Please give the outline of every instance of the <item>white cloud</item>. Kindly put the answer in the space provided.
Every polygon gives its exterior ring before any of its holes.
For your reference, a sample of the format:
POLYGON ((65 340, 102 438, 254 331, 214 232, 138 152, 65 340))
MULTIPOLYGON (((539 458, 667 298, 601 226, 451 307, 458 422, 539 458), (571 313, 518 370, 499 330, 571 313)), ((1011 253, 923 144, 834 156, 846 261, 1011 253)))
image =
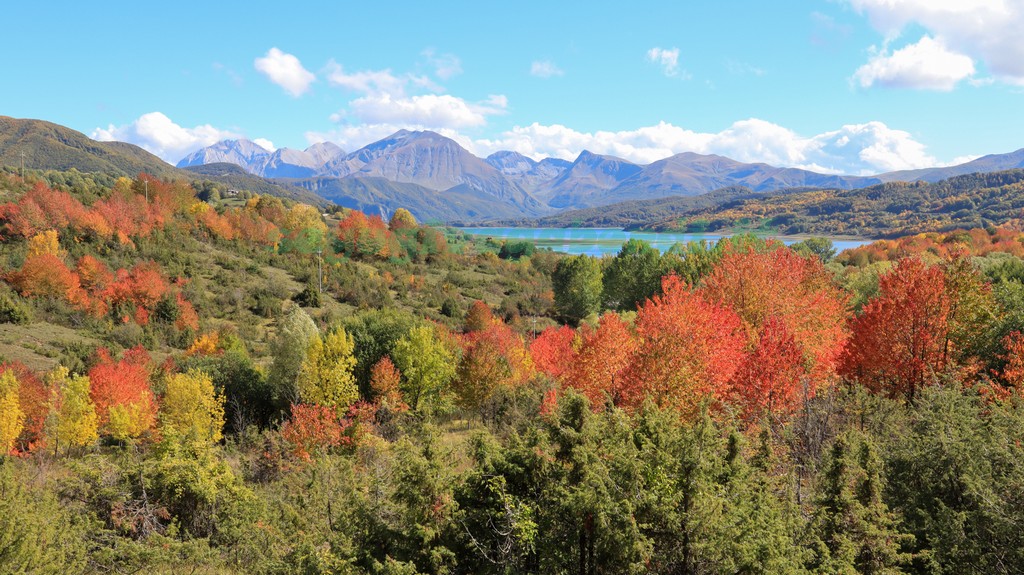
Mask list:
POLYGON ((665 49, 659 47, 655 47, 648 50, 646 57, 648 61, 659 65, 665 75, 670 77, 678 75, 680 71, 678 62, 679 56, 679 48, 665 49))
POLYGON ((342 66, 332 60, 328 65, 327 80, 331 85, 351 91, 369 94, 383 94, 400 95, 404 94, 406 85, 409 80, 408 77, 398 77, 393 74, 390 69, 378 70, 368 70, 350 73, 345 72, 342 66))
POLYGON ((90 135, 93 139, 101 141, 122 141, 137 145, 173 164, 192 152, 225 139, 236 139, 242 136, 232 131, 219 129, 207 124, 185 129, 160 112, 150 112, 141 116, 130 124, 119 126, 111 124, 106 128, 96 128, 90 135))
POLYGON ((860 67, 853 77, 864 89, 876 85, 888 87, 924 89, 950 91, 961 81, 972 76, 976 72, 971 57, 948 50, 940 40, 936 40, 925 35, 920 41, 890 53, 884 50, 871 58, 868 63, 860 67))
POLYGON ((896 170, 937 166, 936 160, 927 153, 924 146, 906 132, 891 129, 881 122, 847 125, 837 130, 808 137, 802 136, 782 126, 759 119, 749 119, 736 122, 718 133, 700 133, 664 122, 635 130, 582 132, 560 125, 540 125, 518 126, 495 139, 474 141, 470 149, 484 155, 505 149, 516 151, 536 159, 550 156, 572 160, 584 149, 597 153, 612 155, 643 164, 684 152, 721 155, 743 162, 762 162, 777 166, 796 167, 826 173, 860 174, 864 175, 896 170))
POLYGON ((277 147, 270 140, 263 138, 258 138, 251 140, 256 144, 268 151, 273 152, 277 150, 277 147))
POLYGON ((564 76, 564 71, 551 61, 547 60, 542 61, 536 61, 532 62, 530 70, 531 75, 542 78, 549 78, 555 76, 564 76))
POLYGON ((1024 86, 1024 35, 1019 34, 1024 25, 1024 0, 848 0, 857 11, 867 16, 872 25, 886 36, 887 42, 896 39, 906 30, 919 26, 929 32, 924 36, 933 38, 952 53, 964 55, 976 62, 983 63, 988 73, 1005 82, 1024 86))
POLYGON ((316 78, 314 74, 304 68, 298 58, 273 46, 264 57, 255 59, 254 64, 255 68, 294 97, 298 97, 305 93, 316 78))
POLYGON ((413 125, 435 128, 464 128, 484 126, 487 122, 487 116, 503 113, 507 105, 507 99, 503 96, 492 96, 483 102, 476 104, 469 103, 460 98, 449 95, 427 94, 408 97, 393 97, 389 93, 367 95, 349 102, 349 110, 362 121, 369 124, 413 125))

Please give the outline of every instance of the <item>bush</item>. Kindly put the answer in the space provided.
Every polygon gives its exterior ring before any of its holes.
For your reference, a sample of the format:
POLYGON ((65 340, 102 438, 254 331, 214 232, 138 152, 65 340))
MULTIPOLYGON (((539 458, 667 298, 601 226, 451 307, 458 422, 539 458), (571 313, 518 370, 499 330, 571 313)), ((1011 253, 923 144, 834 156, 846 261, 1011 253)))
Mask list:
POLYGON ((8 294, 2 294, 0 297, 0 323, 4 323, 25 324, 31 322, 31 314, 30 310, 25 304, 8 294))

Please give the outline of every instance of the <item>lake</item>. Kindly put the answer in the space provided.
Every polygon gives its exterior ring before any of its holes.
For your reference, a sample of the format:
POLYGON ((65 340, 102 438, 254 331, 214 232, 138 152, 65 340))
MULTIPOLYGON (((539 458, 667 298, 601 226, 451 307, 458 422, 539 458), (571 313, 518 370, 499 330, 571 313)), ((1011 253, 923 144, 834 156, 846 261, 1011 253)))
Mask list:
MULTIPOLYGON (((732 234, 632 232, 613 228, 531 228, 509 227, 468 227, 459 229, 468 234, 499 239, 518 239, 531 241, 539 247, 572 254, 585 254, 595 256, 618 253, 623 243, 632 238, 642 239, 663 252, 678 242, 706 240, 713 242, 732 234)), ((860 246, 870 242, 870 240, 832 239, 834 245, 838 251, 860 246)), ((799 241, 804 238, 781 236, 766 236, 777 239, 788 245, 799 241)))

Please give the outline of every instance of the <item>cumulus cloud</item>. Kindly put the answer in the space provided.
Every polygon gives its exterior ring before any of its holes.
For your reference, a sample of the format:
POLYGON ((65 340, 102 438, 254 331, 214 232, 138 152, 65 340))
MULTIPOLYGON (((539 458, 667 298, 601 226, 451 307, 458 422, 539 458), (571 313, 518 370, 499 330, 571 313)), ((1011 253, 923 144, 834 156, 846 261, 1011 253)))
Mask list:
POLYGON ((362 121, 369 124, 413 125, 440 128, 463 128, 483 126, 487 121, 487 116, 504 112, 507 102, 503 96, 493 96, 487 100, 478 104, 469 103, 460 98, 449 95, 427 94, 408 97, 393 97, 388 93, 363 96, 349 103, 349 110, 362 121))
POLYGON ((257 70, 294 97, 298 97, 305 93, 316 78, 314 74, 304 68, 298 58, 273 46, 264 57, 254 59, 254 65, 257 70))
POLYGON ((277 147, 270 140, 263 138, 257 138, 253 140, 253 142, 271 153, 277 150, 277 147))
POLYGON ((533 124, 515 127, 494 140, 475 140, 470 148, 481 155, 504 149, 513 150, 536 159, 550 156, 572 160, 584 149, 597 153, 617 156, 638 163, 645 164, 682 152, 723 155, 743 162, 761 162, 779 166, 803 168, 825 173, 865 174, 936 166, 936 160, 927 153, 924 145, 914 140, 909 133, 892 129, 880 122, 846 125, 837 130, 811 136, 802 136, 785 127, 759 119, 749 119, 736 122, 718 133, 701 133, 663 122, 656 125, 625 131, 580 132, 565 126, 533 124))
POLYGON ((207 124, 189 128, 182 127, 160 112, 150 112, 141 116, 130 124, 119 126, 111 124, 106 128, 96 128, 90 135, 93 139, 101 141, 122 141, 137 145, 173 164, 192 152, 225 139, 236 139, 242 136, 234 131, 219 129, 207 124))
POLYGON ((848 0, 854 9, 865 15, 874 27, 892 41, 906 31, 919 27, 927 31, 923 38, 932 38, 948 52, 971 58, 976 63, 983 63, 988 72, 999 80, 1024 86, 1024 35, 1019 34, 1024 25, 1024 1, 1014 0, 848 0))
POLYGON ((678 62, 679 56, 679 48, 665 49, 659 47, 655 47, 648 50, 646 56, 647 60, 660 66, 664 74, 670 77, 678 75, 680 71, 678 62))
POLYGON ((950 91, 962 80, 971 76, 976 72, 971 57, 948 50, 943 43, 925 35, 920 41, 890 53, 883 51, 872 57, 868 63, 860 67, 854 75, 854 79, 864 88, 879 85, 888 87, 926 89, 942 91, 950 91))
POLYGON ((547 60, 535 61, 531 63, 530 74, 536 77, 545 78, 549 78, 555 76, 564 76, 564 71, 551 61, 547 60))
MULTIPOLYGON (((349 72, 332 60, 328 65, 326 78, 330 85, 362 94, 348 102, 346 109, 340 110, 329 117, 332 122, 350 124, 333 132, 338 143, 360 138, 358 124, 373 126, 368 131, 378 134, 382 129, 378 126, 407 127, 437 130, 455 130, 485 126, 489 116, 505 113, 508 105, 507 98, 502 95, 492 95, 480 102, 471 102, 462 98, 442 93, 444 89, 428 77, 409 74, 396 74, 389 69, 349 72)), ((450 55, 437 56, 428 50, 425 54, 439 65, 438 74, 453 73, 451 67, 457 63, 445 58, 450 55)))

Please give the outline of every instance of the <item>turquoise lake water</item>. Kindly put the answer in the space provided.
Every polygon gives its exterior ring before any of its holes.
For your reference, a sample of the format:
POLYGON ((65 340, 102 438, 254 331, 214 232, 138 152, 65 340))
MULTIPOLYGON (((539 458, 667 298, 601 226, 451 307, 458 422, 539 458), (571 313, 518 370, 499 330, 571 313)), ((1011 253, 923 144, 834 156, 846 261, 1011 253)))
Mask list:
MULTIPOLYGON (((630 232, 621 229, 603 228, 562 228, 469 227, 460 229, 468 234, 499 239, 519 239, 532 241, 539 247, 572 254, 584 254, 596 256, 618 253, 623 243, 632 238, 642 239, 663 252, 678 242, 706 240, 713 242, 729 235, 715 234, 680 233, 630 232)), ((866 244, 871 240, 831 239, 838 251, 866 244)), ((798 242, 801 238, 780 236, 775 238, 787 244, 798 242)))

